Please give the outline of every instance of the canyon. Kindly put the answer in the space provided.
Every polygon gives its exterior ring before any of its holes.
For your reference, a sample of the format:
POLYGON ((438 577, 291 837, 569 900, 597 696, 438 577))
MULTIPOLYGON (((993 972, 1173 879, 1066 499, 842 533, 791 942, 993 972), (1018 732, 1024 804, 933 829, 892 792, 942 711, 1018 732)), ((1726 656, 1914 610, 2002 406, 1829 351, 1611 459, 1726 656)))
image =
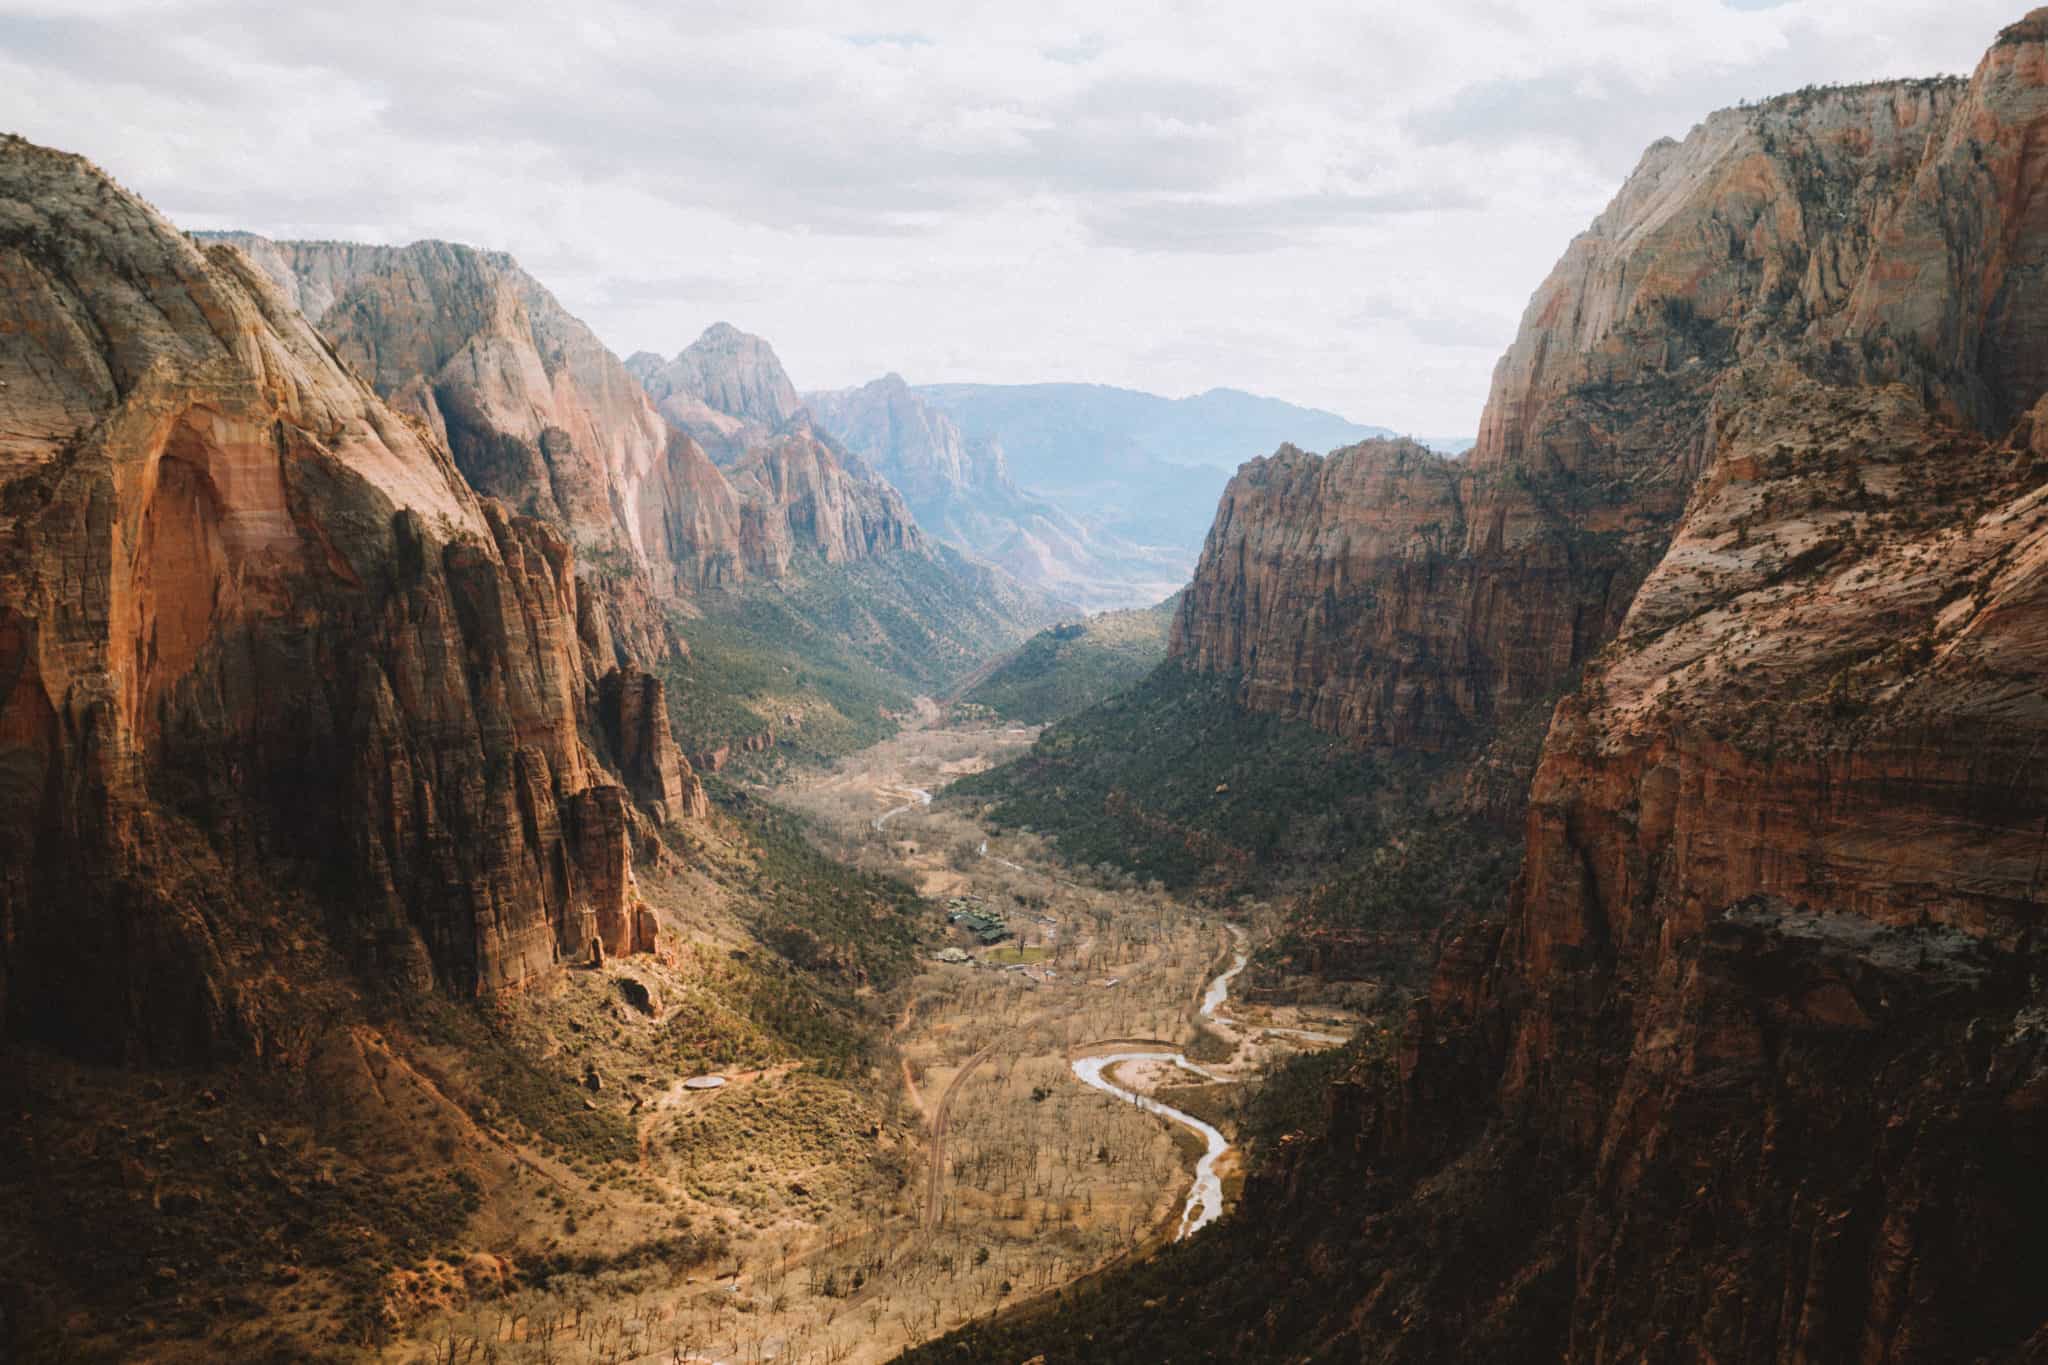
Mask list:
MULTIPOLYGON (((445 441, 472 487, 559 525, 604 574, 604 592, 631 602, 633 620, 648 618, 654 600, 788 575, 800 554, 837 564, 887 551, 929 552, 896 490, 842 460, 803 420, 793 388, 767 343, 719 323, 658 376, 643 356, 624 364, 510 257, 437 241, 396 248, 317 242, 274 242, 247 234, 222 234, 251 257, 387 401, 419 417, 445 441)), ((649 622, 638 633, 644 650, 661 628, 649 622)))
POLYGON ((2048 1011, 2039 921, 2048 899, 2048 195, 2048 9, 2004 29, 1970 76, 1809 89, 1722 111, 1656 144, 1534 291, 1465 452, 1220 390, 1176 402, 1093 385, 797 387, 767 340, 719 322, 672 355, 617 356, 509 255, 433 240, 397 247, 182 231, 83 157, 0 140, 0 1019, 0 1180, 27 1269, 0 1290, 0 1343, 66 1355, 628 1358, 888 1360, 2029 1360, 2048 1352, 2038 1274, 2048 1201, 2048 1011), (1331 451, 1282 444, 1224 479, 1198 559, 1167 533, 1201 456, 1187 422, 1229 441, 1284 419, 1331 451), (1148 480, 1175 484, 1152 509, 1114 505, 1148 480))
POLYGON ((970 441, 951 417, 893 374, 855 389, 805 394, 804 401, 819 422, 855 453, 868 459, 892 486, 902 491, 920 526, 939 538, 1004 569, 1018 579, 1090 609, 1149 606, 1176 592, 1185 581, 1193 559, 1179 546, 1140 543, 1104 529, 1092 515, 1079 514, 1019 487, 1010 475, 1000 438, 992 433, 970 441))
POLYGON ((1362 754, 1436 753, 1451 765, 1430 796, 1437 818, 1492 821, 1519 841, 1519 872, 1493 909, 1434 923, 1416 949, 1435 965, 1385 1053, 1366 1053, 1325 1086, 1323 1113, 1252 1174, 1237 1248, 1101 1289, 1093 1308, 963 1340, 982 1359, 1038 1351, 1048 1360, 1176 1358, 1949 1360, 2033 1358, 2048 1339, 2031 1267, 2040 1253, 2039 1100, 2048 1077, 2037 946, 2048 794, 2030 758, 2043 740, 2048 464, 2041 456, 2039 209, 2030 156, 2048 114, 2048 11, 2003 31, 1970 78, 1811 90, 1712 115, 1682 141, 1660 141, 1538 290, 1495 376, 1477 446, 1459 461, 1383 438, 1318 457, 1287 448, 1244 467, 1230 485, 1173 629, 1170 666, 1218 678, 1245 708, 1353 740, 1362 754), (1478 794, 1510 733, 1534 727, 1512 801, 1478 794), (1283 1267, 1245 1284, 1230 1277, 1256 1256, 1283 1267))

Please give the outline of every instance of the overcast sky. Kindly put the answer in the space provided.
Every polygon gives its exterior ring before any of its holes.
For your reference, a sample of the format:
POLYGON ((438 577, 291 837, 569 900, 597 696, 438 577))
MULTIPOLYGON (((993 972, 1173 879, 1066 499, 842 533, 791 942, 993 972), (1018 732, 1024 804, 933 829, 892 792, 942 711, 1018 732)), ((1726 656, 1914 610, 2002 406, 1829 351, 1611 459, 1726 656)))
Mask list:
POLYGON ((185 226, 395 243, 438 236, 511 251, 615 349, 673 352, 719 318, 769 337, 802 388, 849 385, 895 369, 913 381, 1090 379, 1179 395, 1229 384, 1428 436, 1474 431, 1491 369, 1532 289, 1658 135, 1682 135, 1710 109, 1808 84, 1967 71, 2020 6, 1968 0, 1347 0, 1343 3, 1020 0, 871 4, 724 0, 639 6, 603 0, 282 4, 243 0, 0 0, 0 126, 90 157, 185 226))

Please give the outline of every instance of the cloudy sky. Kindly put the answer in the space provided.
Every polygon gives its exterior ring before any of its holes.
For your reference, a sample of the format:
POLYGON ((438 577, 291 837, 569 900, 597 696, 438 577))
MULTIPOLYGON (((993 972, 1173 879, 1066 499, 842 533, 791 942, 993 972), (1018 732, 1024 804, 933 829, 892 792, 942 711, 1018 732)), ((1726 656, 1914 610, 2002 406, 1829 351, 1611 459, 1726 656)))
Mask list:
POLYGON ((895 369, 914 381, 1083 379, 1183 394, 1222 384, 1270 393, 1423 435, 1474 431, 1491 367, 1536 283, 1658 135, 1680 136, 1710 109, 1806 84, 1967 71, 2020 6, 1969 0, 1345 0, 1341 3, 1225 0, 925 0, 897 4, 755 0, 276 4, 250 0, 0 0, 0 126, 91 157, 185 226, 388 242, 438 236, 512 251, 616 349, 673 352, 718 318, 770 337, 801 387, 843 386, 895 369))

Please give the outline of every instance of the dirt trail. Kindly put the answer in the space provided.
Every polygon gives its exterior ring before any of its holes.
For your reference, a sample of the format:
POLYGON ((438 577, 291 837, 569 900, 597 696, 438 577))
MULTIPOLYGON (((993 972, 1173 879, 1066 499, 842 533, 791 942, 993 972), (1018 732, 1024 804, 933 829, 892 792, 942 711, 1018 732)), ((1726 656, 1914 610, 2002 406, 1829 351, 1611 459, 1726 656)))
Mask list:
POLYGON ((952 1105, 961 1088, 977 1068, 990 1059, 998 1048, 1001 1040, 992 1042, 971 1057, 948 1084, 939 1101, 932 1123, 926 1197, 923 1225, 927 1230, 935 1230, 943 1222, 943 1191, 945 1168, 944 1144, 952 1105))

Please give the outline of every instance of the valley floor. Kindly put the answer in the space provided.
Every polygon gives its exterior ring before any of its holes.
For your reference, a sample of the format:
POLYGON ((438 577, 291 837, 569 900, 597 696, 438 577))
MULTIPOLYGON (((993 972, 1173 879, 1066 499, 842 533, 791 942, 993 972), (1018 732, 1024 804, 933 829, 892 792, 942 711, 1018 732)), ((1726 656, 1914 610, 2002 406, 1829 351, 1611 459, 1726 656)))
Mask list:
MULTIPOLYGON (((793 1322, 773 1337, 728 1339, 734 1360, 757 1348, 781 1360, 884 1361, 908 1346, 1163 1244, 1181 1231, 1203 1142, 1185 1122, 1192 1117, 1233 1136, 1245 1092, 1274 1058, 1343 1040, 1349 1020, 1338 1011, 1222 1005, 1218 975, 1242 967, 1246 932, 1153 886, 1080 879, 1030 836, 996 836, 966 813, 929 798, 955 779, 1013 755, 1036 738, 1033 728, 941 723, 934 708, 902 734, 776 793, 776 799, 808 816, 840 857, 864 869, 903 875, 955 917, 953 962, 933 961, 907 988, 894 1037, 904 1094, 921 1121, 924 1181, 894 1221, 832 1251, 843 1278, 866 1267, 852 1331, 835 1321, 831 1305, 792 1299, 793 1322), (1010 938, 990 947, 977 942, 969 927, 999 917, 1010 938), (1145 1096, 1178 1112, 1164 1118, 1118 1098, 1115 1091, 1145 1096)), ((1241 1180, 1234 1148, 1214 1163, 1215 1188, 1232 1198, 1241 1180)))
POLYGON ((1236 1139, 1246 1099, 1273 1061, 1341 1039, 1351 1020, 1339 1010, 1247 1004, 1216 983, 1275 928, 1260 906, 1196 906, 1127 876, 1071 869, 1032 835, 993 832, 944 789, 1032 743, 1035 729, 948 719, 929 704, 898 736, 781 787, 737 791, 734 818, 709 821, 642 874, 642 891, 664 921, 662 951, 573 969, 524 994, 476 1008, 437 998, 384 1015, 341 1008, 286 1065, 152 1080, 138 1102, 132 1078, 24 1054, 6 1074, 5 1095, 47 1141, 17 1164, 19 1209, 40 1237, 69 1225, 96 1231, 52 1272, 74 1286, 58 1356, 122 1358, 147 1342, 151 1359, 869 1363, 1151 1251, 1233 1202, 1242 1183, 1236 1139))

